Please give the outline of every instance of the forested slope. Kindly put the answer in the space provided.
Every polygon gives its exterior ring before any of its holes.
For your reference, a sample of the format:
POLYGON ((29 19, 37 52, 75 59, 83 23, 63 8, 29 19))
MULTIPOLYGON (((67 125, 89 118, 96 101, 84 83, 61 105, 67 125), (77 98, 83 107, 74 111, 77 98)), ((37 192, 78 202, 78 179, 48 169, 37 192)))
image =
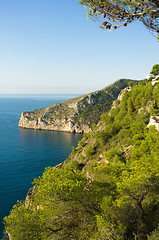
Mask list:
POLYGON ((150 81, 140 81, 137 85, 125 92, 120 100, 116 100, 110 112, 103 114, 98 124, 93 126, 92 132, 84 135, 83 139, 79 143, 77 148, 73 150, 69 158, 59 167, 47 168, 42 177, 34 181, 34 188, 30 191, 26 202, 19 202, 13 208, 9 216, 5 218, 6 231, 10 233, 12 240, 23 240, 27 239, 44 240, 66 239, 83 240, 89 239, 112 240, 154 240, 159 239, 158 227, 159 219, 159 133, 154 126, 147 127, 150 119, 153 115, 154 121, 159 115, 159 84, 158 82, 153 85, 150 81))

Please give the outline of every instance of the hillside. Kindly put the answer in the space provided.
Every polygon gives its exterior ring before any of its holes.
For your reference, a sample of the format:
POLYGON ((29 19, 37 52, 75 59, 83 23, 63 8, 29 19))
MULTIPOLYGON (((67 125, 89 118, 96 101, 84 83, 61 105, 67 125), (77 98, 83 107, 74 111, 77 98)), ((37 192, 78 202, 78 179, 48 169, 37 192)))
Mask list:
POLYGON ((110 111, 101 115, 100 120, 93 128, 91 132, 84 135, 83 139, 79 143, 77 148, 72 150, 71 154, 65 162, 58 166, 53 168, 47 168, 42 177, 34 181, 34 186, 28 193, 26 201, 18 202, 14 207, 9 216, 5 218, 5 222, 6 230, 10 233, 12 240, 23 240, 27 239, 42 240, 88 240, 155 240, 159 239, 159 231, 158 227, 159 221, 159 141, 158 121, 159 117, 159 84, 158 80, 154 85, 151 81, 141 81, 131 88, 126 88, 115 101, 110 111))
MULTIPOLYGON (((92 124, 98 122, 101 114, 110 110, 111 106, 113 102, 117 97, 121 90, 128 86, 130 79, 122 79, 117 81, 113 84, 103 89, 83 96, 68 100, 64 102, 52 105, 46 108, 34 110, 35 111, 26 112, 22 113, 19 123, 19 127, 28 128, 40 129, 61 131, 74 132, 80 133, 85 132, 90 132, 92 124)), ((131 81, 134 83, 137 81, 131 81)))
POLYGON ((152 126, 155 126, 156 130, 159 130, 159 111, 158 107, 159 101, 159 83, 153 87, 153 83, 149 82, 145 83, 141 81, 135 86, 131 88, 127 88, 123 89, 116 100, 113 103, 111 110, 107 113, 102 114, 98 123, 93 129, 91 133, 85 134, 82 140, 78 144, 78 146, 75 150, 74 148, 72 153, 69 157, 62 165, 69 164, 71 160, 76 159, 77 162, 84 164, 82 168, 87 174, 88 170, 89 162, 92 166, 92 162, 100 163, 104 163, 108 162, 106 151, 112 151, 116 149, 120 150, 123 155, 131 156, 133 141, 134 134, 139 134, 138 138, 140 139, 140 134, 143 130, 147 129, 152 126))

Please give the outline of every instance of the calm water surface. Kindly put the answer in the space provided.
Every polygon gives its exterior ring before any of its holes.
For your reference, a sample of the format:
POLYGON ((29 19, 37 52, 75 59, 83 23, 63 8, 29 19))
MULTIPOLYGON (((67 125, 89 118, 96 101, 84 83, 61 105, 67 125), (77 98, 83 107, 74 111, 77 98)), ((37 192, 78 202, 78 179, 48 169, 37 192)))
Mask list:
POLYGON ((0 95, 0 238, 2 237, 3 227, 2 221, 4 216, 8 215, 12 207, 17 202, 15 201, 25 199, 28 190, 32 185, 33 179, 41 176, 47 166, 54 166, 65 160, 71 152, 72 146, 77 146, 78 141, 82 138, 82 134, 75 134, 69 133, 39 130, 23 129, 18 128, 18 123, 21 112, 38 108, 46 107, 54 103, 63 101, 75 96, 66 95, 68 96, 57 95, 43 96, 42 95, 36 96, 31 95, 29 96, 0 95))

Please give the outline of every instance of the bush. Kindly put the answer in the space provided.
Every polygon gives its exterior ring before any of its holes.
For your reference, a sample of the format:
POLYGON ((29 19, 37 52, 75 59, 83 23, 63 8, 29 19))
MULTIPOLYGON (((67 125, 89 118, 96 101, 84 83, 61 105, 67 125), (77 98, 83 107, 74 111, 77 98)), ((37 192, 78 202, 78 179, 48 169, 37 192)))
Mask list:
POLYGON ((150 236, 148 236, 148 240, 155 240, 159 239, 159 232, 155 230, 155 232, 154 230, 150 236))
POLYGON ((95 154, 96 152, 95 148, 90 145, 92 144, 88 144, 86 151, 86 156, 89 157, 95 154))

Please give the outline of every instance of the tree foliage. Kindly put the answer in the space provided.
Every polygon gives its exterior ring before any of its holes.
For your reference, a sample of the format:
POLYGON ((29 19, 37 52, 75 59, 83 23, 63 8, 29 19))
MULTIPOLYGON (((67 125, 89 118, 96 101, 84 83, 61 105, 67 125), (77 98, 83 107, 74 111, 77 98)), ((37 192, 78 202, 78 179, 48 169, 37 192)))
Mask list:
POLYGON ((26 207, 24 202, 17 203, 13 208, 9 217, 5 217, 7 231, 11 234, 13 240, 38 239, 36 240, 45 239, 84 239, 82 240, 89 239, 91 234, 95 229, 95 214, 98 210, 97 201, 97 195, 93 189, 94 188, 88 181, 82 172, 71 170, 71 167, 63 169, 51 168, 47 168, 45 172, 41 178, 35 180, 36 187, 35 192, 30 205, 26 207))
POLYGON ((142 22, 151 32, 159 33, 159 4, 158 0, 133 0, 135 1, 129 0, 79 0, 79 2, 85 5, 88 9, 88 17, 101 23, 101 26, 109 30, 114 30, 121 26, 126 26, 130 23, 136 20, 138 20, 142 22))
POLYGON ((151 74, 155 76, 157 76, 159 73, 159 64, 155 64, 152 69, 150 73, 151 74))
POLYGON ((74 156, 80 155, 84 148, 85 155, 82 161, 78 161, 74 159, 64 164, 62 168, 47 168, 41 178, 34 180, 34 193, 28 205, 26 202, 18 202, 13 208, 9 216, 4 218, 6 229, 11 235, 12 240, 53 240, 58 239, 67 240, 94 240, 100 239, 109 240, 156 240, 159 235, 158 227, 159 223, 159 133, 153 126, 148 129, 147 125, 149 121, 149 117, 153 114, 159 115, 158 94, 159 84, 153 85, 149 82, 141 81, 139 84, 127 90, 115 108, 101 116, 102 129, 97 125, 93 132, 84 137, 78 148, 71 154, 74 156), (101 154, 106 160, 104 164, 97 160, 101 154))
POLYGON ((140 239, 142 240, 147 239, 146 235, 153 229, 154 225, 157 226, 159 209, 158 197, 159 177, 158 173, 159 159, 158 151, 157 149, 159 145, 158 134, 156 130, 152 129, 141 141, 141 145, 134 148, 133 153, 140 151, 140 157, 134 159, 134 153, 131 159, 127 160, 125 164, 120 162, 115 163, 115 162, 105 166, 98 167, 96 175, 101 177, 102 174, 108 177, 103 177, 103 181, 110 181, 115 187, 112 195, 104 197, 101 206, 101 214, 98 216, 97 221, 99 226, 99 230, 98 232, 99 236, 105 236, 105 239, 140 239), (153 138, 153 144, 151 143, 153 138), (113 232, 116 231, 116 234, 113 232))

